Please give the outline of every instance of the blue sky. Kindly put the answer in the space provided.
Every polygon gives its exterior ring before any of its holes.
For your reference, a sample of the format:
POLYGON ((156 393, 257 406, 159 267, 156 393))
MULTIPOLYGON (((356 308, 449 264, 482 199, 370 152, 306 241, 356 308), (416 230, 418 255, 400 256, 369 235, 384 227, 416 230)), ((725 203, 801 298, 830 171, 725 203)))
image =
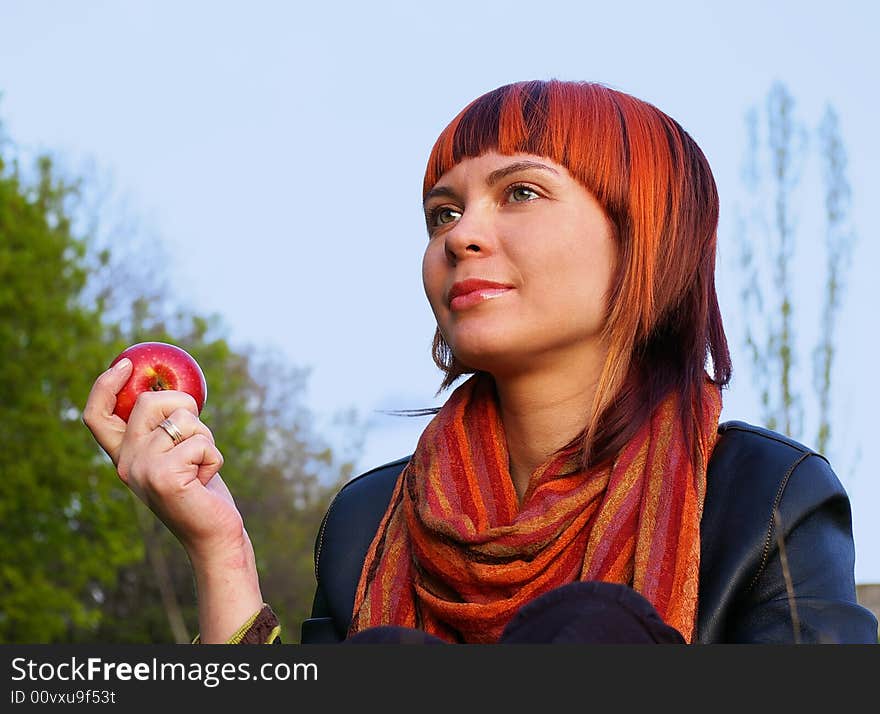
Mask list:
MULTIPOLYGON (((429 356, 434 322, 421 286, 420 264, 425 236, 419 204, 425 158, 438 132, 467 101, 499 85, 515 80, 551 77, 600 81, 654 103, 681 122, 702 147, 713 167, 721 196, 718 267, 719 294, 736 370, 721 418, 759 422, 760 411, 741 338, 746 318, 739 300, 735 217, 746 203, 740 173, 746 138, 743 118, 749 106, 762 104, 773 80, 784 80, 808 129, 814 129, 829 101, 839 113, 853 191, 852 219, 857 235, 838 328, 831 461, 853 499, 858 582, 880 582, 880 486, 868 457, 877 395, 874 361, 878 348, 874 267, 880 264, 876 202, 880 185, 880 143, 876 134, 879 12, 876 3, 746 2, 537 2, 372 3, 47 1, 1 0, 0 10, 0 116, 14 142, 29 150, 49 149, 73 168, 94 161, 142 232, 161 243, 171 286, 179 300, 202 312, 221 314, 233 343, 275 350, 294 365, 311 367, 307 402, 331 436, 333 415, 351 407, 371 423, 359 469, 409 454, 428 420, 381 417, 374 410, 433 406, 440 375, 429 356)), ((809 394, 809 351, 817 335, 823 263, 817 165, 805 164, 803 190, 796 196, 795 329, 802 348, 801 383, 809 394)), ((813 442, 815 407, 807 399, 803 441, 813 442)))

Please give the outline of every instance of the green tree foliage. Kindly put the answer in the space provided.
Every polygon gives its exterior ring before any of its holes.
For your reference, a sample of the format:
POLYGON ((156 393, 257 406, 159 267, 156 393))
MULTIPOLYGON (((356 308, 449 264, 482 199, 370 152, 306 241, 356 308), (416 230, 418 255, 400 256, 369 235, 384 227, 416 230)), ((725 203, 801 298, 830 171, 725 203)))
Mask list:
POLYGON ((93 594, 113 582, 118 568, 142 556, 142 548, 131 525, 131 503, 118 486, 112 468, 84 435, 79 413, 96 374, 103 370, 106 357, 100 310, 84 306, 79 299, 88 278, 82 263, 86 244, 72 233, 68 205, 76 199, 76 189, 55 177, 51 160, 44 157, 38 163, 36 180, 24 184, 16 164, 0 159, 0 525, 0 642, 45 642, 62 638, 73 629, 90 626, 99 620, 100 610, 93 594))
POLYGON ((192 573, 183 550, 167 529, 119 482, 114 469, 81 422, 81 410, 94 379, 125 346, 142 340, 168 340, 190 351, 204 369, 209 391, 202 417, 225 456, 223 477, 234 495, 255 548, 263 593, 282 619, 285 642, 297 642, 300 622, 308 613, 314 588, 312 551, 321 518, 333 493, 348 479, 362 439, 356 418, 351 421, 352 445, 343 460, 312 430, 312 418, 301 400, 308 373, 253 350, 236 350, 227 342, 220 318, 198 316, 172 304, 150 259, 131 260, 138 237, 122 230, 96 240, 100 218, 87 198, 93 186, 81 179, 76 185, 61 182, 50 158, 40 157, 33 180, 23 180, 17 160, 0 163, 0 524, 0 642, 186 642, 196 633, 197 619, 192 573))

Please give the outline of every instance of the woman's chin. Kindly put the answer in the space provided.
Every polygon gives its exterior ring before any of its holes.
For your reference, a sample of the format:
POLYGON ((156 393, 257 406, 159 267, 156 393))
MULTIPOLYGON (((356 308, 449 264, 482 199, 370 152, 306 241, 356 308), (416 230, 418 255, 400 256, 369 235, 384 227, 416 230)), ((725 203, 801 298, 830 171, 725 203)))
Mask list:
POLYGON ((515 358, 512 352, 495 345, 490 349, 453 350, 458 363, 473 371, 486 372, 494 376, 508 373, 512 371, 521 371, 524 360, 515 358))

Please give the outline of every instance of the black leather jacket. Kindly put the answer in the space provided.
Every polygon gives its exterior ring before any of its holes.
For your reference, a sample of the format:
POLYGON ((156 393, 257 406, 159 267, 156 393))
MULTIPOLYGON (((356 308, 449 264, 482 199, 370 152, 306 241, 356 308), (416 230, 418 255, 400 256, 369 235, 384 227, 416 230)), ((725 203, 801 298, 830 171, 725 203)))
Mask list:
MULTIPOLYGON (((854 549, 849 498, 825 457, 784 436, 743 422, 733 421, 719 425, 720 436, 708 465, 707 486, 701 530, 701 559, 697 643, 878 643, 878 621, 869 610, 857 604, 854 579, 854 549)), ((342 641, 350 622, 356 590, 365 556, 388 504, 394 484, 408 457, 370 470, 347 483, 335 497, 326 514, 315 543, 316 590, 311 617, 302 623, 301 643, 326 643, 342 641)))

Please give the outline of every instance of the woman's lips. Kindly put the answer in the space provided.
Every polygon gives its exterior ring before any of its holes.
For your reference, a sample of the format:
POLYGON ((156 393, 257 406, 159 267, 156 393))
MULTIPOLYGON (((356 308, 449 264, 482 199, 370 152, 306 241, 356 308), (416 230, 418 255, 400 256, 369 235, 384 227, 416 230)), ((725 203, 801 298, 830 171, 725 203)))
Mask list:
POLYGON ((451 310, 456 311, 463 310, 478 304, 498 297, 512 289, 513 288, 496 287, 494 288, 480 288, 464 294, 454 297, 450 302, 450 306, 451 310))

